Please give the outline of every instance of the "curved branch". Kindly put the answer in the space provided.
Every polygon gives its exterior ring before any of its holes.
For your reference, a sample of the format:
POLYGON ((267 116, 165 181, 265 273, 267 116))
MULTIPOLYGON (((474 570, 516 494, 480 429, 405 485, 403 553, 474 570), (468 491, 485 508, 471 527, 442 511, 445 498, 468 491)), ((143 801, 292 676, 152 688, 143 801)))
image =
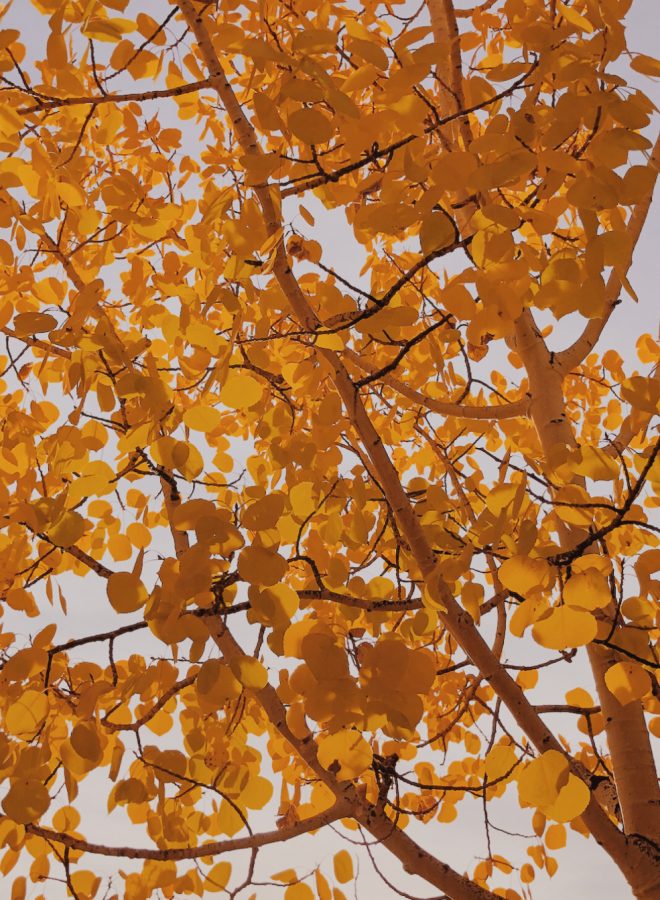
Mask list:
POLYGON ((18 108, 17 112, 24 115, 58 108, 85 105, 94 107, 107 103, 113 103, 151 100, 179 96, 199 91, 210 86, 208 79, 171 88, 140 92, 117 94, 106 94, 98 96, 84 97, 52 98, 41 100, 29 107, 18 108))
POLYGON ((37 348, 47 353, 51 353, 66 359, 70 359, 71 355, 70 351, 47 342, 31 335, 19 335, 10 328, 5 326, 0 329, 1 332, 7 337, 21 341, 27 345, 37 348))
MULTIPOLYGON (((382 378, 383 383, 403 396, 433 412, 446 416, 452 416, 469 419, 488 420, 498 420, 526 416, 529 408, 530 399, 527 395, 521 399, 498 406, 467 406, 462 404, 439 400, 430 397, 410 387, 389 374, 385 374, 382 378)), ((377 372, 376 368, 348 347, 343 352, 346 357, 359 368, 371 375, 377 372)))
POLYGON ((29 824, 25 826, 27 832, 79 851, 105 856, 162 861, 188 860, 217 855, 234 851, 259 847, 274 843, 280 843, 322 827, 346 816, 347 809, 344 803, 338 801, 330 809, 287 827, 243 837, 208 843, 195 847, 161 849, 106 845, 88 841, 69 834, 33 824, 29 824))
POLYGON ((101 721, 106 730, 111 732, 126 731, 131 731, 136 732, 149 721, 166 705, 169 700, 182 690, 191 685, 195 682, 197 675, 195 674, 173 684, 153 705, 148 711, 141 716, 134 722, 127 724, 121 724, 108 721, 108 716, 111 715, 112 710, 102 718, 101 721))

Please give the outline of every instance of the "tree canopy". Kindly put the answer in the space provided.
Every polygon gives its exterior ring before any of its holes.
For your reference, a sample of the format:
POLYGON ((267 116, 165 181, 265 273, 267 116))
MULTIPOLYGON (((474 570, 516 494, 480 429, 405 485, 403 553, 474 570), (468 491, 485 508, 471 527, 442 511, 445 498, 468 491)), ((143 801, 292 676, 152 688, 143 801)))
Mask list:
POLYGON ((660 797, 650 740, 660 732, 657 672, 658 528, 653 523, 660 469, 653 419, 659 406, 658 344, 640 317, 636 361, 599 340, 611 316, 635 318, 637 296, 627 274, 651 201, 659 154, 648 134, 654 104, 625 79, 659 76, 659 62, 628 50, 623 21, 632 0, 488 0, 465 10, 446 0, 285 0, 149 3, 126 0, 34 0, 22 29, 0 25, 0 330, 3 334, 0 458, 0 737, 2 874, 14 897, 52 896, 58 879, 71 897, 259 896, 259 884, 278 882, 286 900, 342 898, 375 851, 395 856, 402 897, 412 874, 450 898, 531 898, 535 879, 555 875, 569 830, 600 846, 640 899, 659 896, 660 797), (469 868, 442 855, 443 837, 471 802, 481 807, 469 868), (92 807, 125 818, 127 838, 119 846, 88 824, 92 807), (299 858, 295 837, 315 831, 319 858, 299 858), (260 849, 281 844, 282 871, 263 869, 260 849), (516 840, 498 828, 498 808, 514 804, 516 840), (117 859, 112 886, 97 873, 103 856, 117 859), (344 838, 344 849, 323 856, 323 837, 344 838))

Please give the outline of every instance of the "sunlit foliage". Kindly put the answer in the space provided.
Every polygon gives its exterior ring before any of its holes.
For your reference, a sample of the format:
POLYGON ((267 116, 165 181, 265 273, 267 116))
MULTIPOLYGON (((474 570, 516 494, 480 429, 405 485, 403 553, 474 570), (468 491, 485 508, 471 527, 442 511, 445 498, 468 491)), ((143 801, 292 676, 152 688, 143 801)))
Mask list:
POLYGON ((660 396, 657 343, 640 320, 636 361, 599 338, 610 318, 635 317, 637 295, 627 274, 649 207, 658 163, 648 129, 654 106, 637 85, 660 73, 658 61, 627 51, 623 21, 631 0, 489 0, 467 10, 439 0, 424 3, 326 0, 178 2, 22 0, 0 19, 0 330, 3 334, 0 459, 0 723, 3 896, 108 896, 259 895, 254 883, 278 882, 286 900, 352 896, 357 870, 388 851, 400 860, 397 885, 415 874, 449 898, 527 898, 535 878, 554 876, 569 829, 602 846, 639 897, 659 896, 660 799, 649 737, 660 733, 656 673, 658 529, 653 523, 660 469, 652 421, 660 396), (475 803, 481 810, 467 869, 444 857, 442 835, 475 803), (293 838, 315 829, 332 836, 332 853, 301 860, 293 838), (100 809, 127 825, 121 846, 88 824, 89 809, 100 809), (504 794, 515 809, 516 842, 496 827, 504 794), (260 847, 281 843, 282 871, 261 865, 260 847), (118 857, 111 889, 96 867, 101 856, 118 857))

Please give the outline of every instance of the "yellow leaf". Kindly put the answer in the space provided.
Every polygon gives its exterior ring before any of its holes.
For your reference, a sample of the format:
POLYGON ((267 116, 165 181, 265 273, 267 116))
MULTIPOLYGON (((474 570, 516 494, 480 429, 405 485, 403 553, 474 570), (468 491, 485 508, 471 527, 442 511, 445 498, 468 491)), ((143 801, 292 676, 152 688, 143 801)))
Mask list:
POLYGON ((319 739, 318 748, 318 758, 321 765, 336 776, 338 780, 351 780, 360 776, 372 764, 373 754, 370 746, 358 731, 350 729, 345 729, 333 734, 324 736, 319 739))
POLYGON ((292 113, 288 118, 288 126, 296 137, 304 143, 309 144, 322 144, 330 140, 334 133, 334 126, 328 118, 316 108, 303 108, 292 113))
POLYGON ((422 593, 422 601, 425 607, 432 610, 446 611, 446 607, 442 597, 441 581, 442 573, 439 565, 427 576, 422 593))
POLYGON ((47 789, 42 782, 33 779, 21 778, 11 782, 9 791, 1 803, 6 815, 15 822, 25 825, 39 819, 47 810, 50 804, 50 797, 47 789))
MULTIPOLYGON (((455 283, 447 286, 441 293, 441 300, 444 307, 457 318, 461 320, 471 319, 477 312, 478 308, 472 296, 465 286, 459 283, 455 283)), ((516 494, 514 490, 512 497, 516 494)))
POLYGON ((332 895, 328 881, 318 867, 315 873, 316 888, 318 900, 332 900, 332 895))
POLYGON ((546 612, 549 606, 548 600, 543 597, 533 596, 518 605, 510 619, 509 626, 511 633, 517 637, 521 637, 529 626, 539 620, 546 612))
POLYGON ((581 609, 591 610, 607 607, 612 600, 609 584, 605 576, 594 568, 590 568, 583 572, 572 576, 564 586, 563 597, 566 604, 581 609))
POLYGON ((54 329, 57 324, 57 320, 51 315, 46 313, 32 312, 16 314, 13 323, 14 329, 17 335, 22 336, 44 332, 48 332, 54 329))
MULTIPOLYGON (((170 448, 171 458, 171 467, 176 469, 186 478, 190 480, 194 479, 202 472, 204 465, 203 459, 198 449, 190 442, 178 441, 174 441, 170 448)), ((165 462, 166 467, 169 467, 165 462)))
POLYGON ((263 395, 263 385, 249 374, 230 374, 220 392, 220 398, 223 404, 231 408, 240 410, 250 408, 259 402, 263 395))
POLYGON ((516 763, 517 757, 514 747, 510 745, 502 744, 496 744, 489 752, 486 758, 485 767, 485 777, 486 781, 491 782, 503 777, 512 770, 516 763))
POLYGON ((148 597, 148 592, 136 573, 129 572, 117 572, 110 576, 107 583, 107 593, 111 606, 119 613, 128 613, 136 611, 146 604, 148 597))
POLYGON ((205 876, 204 885, 205 892, 219 892, 223 891, 227 884, 231 875, 232 865, 228 862, 221 862, 214 865, 205 876))
POLYGON ((241 578, 250 583, 269 587, 282 580, 287 568, 287 562, 277 552, 257 546, 243 548, 238 560, 238 570, 241 578))
POLYGON ((4 101, 0 106, 0 137, 6 138, 10 138, 17 134, 20 130, 23 124, 23 120, 13 108, 4 101))
POLYGON ((244 687, 255 690, 259 690, 264 687, 268 682, 268 674, 266 669, 260 661, 251 657, 246 656, 231 661, 231 671, 244 687))
POLYGON ((597 623, 592 613, 566 605, 552 609, 548 617, 534 624, 532 631, 535 640, 541 645, 549 649, 560 650, 581 646, 588 644, 597 636, 597 623))
POLYGON ((47 695, 33 690, 25 690, 20 698, 9 706, 5 714, 5 722, 4 729, 6 733, 24 740, 29 740, 38 732, 48 712, 49 707, 47 695))
POLYGON ((571 564, 571 570, 573 574, 581 573, 592 569, 600 572, 603 576, 607 576, 611 575, 613 570, 612 563, 610 558, 601 554, 595 553, 585 553, 584 555, 574 560, 571 564))
POLYGON ((419 235, 422 254, 427 256, 452 244, 457 236, 456 230, 449 216, 441 212, 433 211, 423 219, 419 235))
POLYGON ((0 31, 0 49, 4 50, 14 42, 20 38, 20 32, 15 29, 4 29, 0 31))
POLYGON ((106 42, 116 42, 120 40, 124 34, 129 33, 135 30, 136 26, 135 22, 130 19, 126 19, 117 17, 109 19, 103 18, 99 16, 92 16, 86 23, 82 30, 82 34, 86 37, 106 42))
POLYGON ((518 486, 514 484, 503 484, 497 486, 489 492, 485 500, 487 509, 495 516, 499 516, 501 512, 509 506, 514 499, 518 490, 518 486))
POLYGON ((660 382, 654 378, 648 378, 641 376, 632 376, 624 381, 621 386, 621 394, 624 400, 634 408, 640 411, 655 414, 660 410, 660 382))
POLYGON ((344 349, 344 342, 341 336, 338 334, 327 333, 329 334, 320 333, 315 342, 317 347, 324 349, 340 352, 344 349))
POLYGON ((199 498, 190 500, 183 503, 176 507, 171 516, 171 523, 174 528, 181 531, 191 530, 195 529, 199 520, 205 517, 213 516, 217 510, 215 505, 212 501, 199 498))
POLYGON ((222 419, 221 413, 213 407, 194 406, 186 410, 183 415, 183 420, 186 426, 193 430, 206 433, 212 431, 217 428, 222 419))
POLYGON ((593 699, 589 693, 583 688, 574 688, 565 693, 566 702, 571 705, 587 707, 592 707, 594 704, 593 699))
POLYGON ((271 879, 285 884, 289 884, 297 880, 297 873, 295 869, 289 868, 272 874, 271 879))
POLYGON ((314 484, 310 482, 302 482, 293 486, 289 492, 289 502, 294 516, 302 522, 317 509, 317 492, 314 484))
POLYGON ((314 900, 314 894, 311 888, 303 882, 297 882, 299 883, 289 885, 286 889, 284 895, 284 900, 314 900))
POLYGON ((91 898, 95 896, 101 884, 101 877, 89 870, 78 870, 71 873, 71 886, 78 896, 91 898))
POLYGON ((115 471, 103 460, 98 459, 80 466, 81 473, 79 477, 74 480, 69 489, 68 501, 73 504, 85 497, 100 496, 107 494, 113 491, 115 487, 115 471))
POLYGON ((275 627, 288 624, 295 614, 299 607, 299 598, 297 593, 286 584, 280 583, 261 590, 254 588, 250 592, 251 608, 248 616, 252 622, 252 617, 263 624, 275 627))
POLYGON ((271 800, 273 793, 273 787, 272 783, 269 779, 262 776, 252 776, 249 780, 241 795, 241 801, 248 809, 261 809, 271 800))
POLYGON ((505 588, 524 596, 532 590, 548 588, 552 577, 552 571, 547 561, 541 558, 533 558, 523 555, 517 555, 503 562, 498 573, 500 580, 505 588))
POLYGON ((546 832, 544 838, 546 846, 552 850, 557 850, 563 848, 566 844, 566 828, 561 824, 557 824, 549 827, 546 832))
POLYGON ((660 77, 660 60, 644 54, 637 54, 632 60, 630 64, 632 69, 646 75, 653 77, 660 77))
POLYGON ((590 33, 594 32, 594 25, 587 19, 581 15, 572 7, 567 5, 559 0, 557 0, 557 9, 563 18, 581 30, 590 33))
POLYGON ((83 722, 75 726, 70 737, 70 742, 73 749, 82 759, 99 764, 103 755, 103 750, 96 729, 92 723, 83 722))
POLYGON ((59 198, 68 206, 74 208, 83 206, 85 202, 85 195, 81 188, 76 185, 60 182, 56 182, 56 188, 59 198))
POLYGON ((537 807, 543 811, 557 800, 560 790, 568 782, 568 762, 562 754, 555 750, 549 750, 529 763, 518 776, 518 794, 521 805, 537 807))
POLYGON ((347 42, 346 46, 350 53, 356 55, 368 63, 381 70, 386 70, 389 64, 387 55, 384 49, 376 44, 373 40, 366 40, 356 37, 350 37, 347 42))
POLYGON ((557 799, 542 810, 547 817, 558 822, 570 822, 582 814, 590 802, 590 791, 586 784, 579 778, 571 773, 568 777, 568 781, 560 790, 557 799))
POLYGON ((197 676, 195 684, 198 697, 205 708, 209 709, 221 709, 225 703, 240 696, 241 692, 241 685, 232 673, 229 667, 218 659, 210 659, 203 664, 197 676))
POLYGON ((616 462, 601 449, 593 446, 582 446, 578 452, 578 459, 570 464, 570 466, 574 473, 594 480, 613 480, 618 476, 619 468, 616 462))
POLYGON ((55 544, 61 547, 69 547, 76 543, 85 532, 86 524, 86 520, 78 513, 74 511, 68 510, 51 526, 47 530, 47 534, 50 540, 55 544))
POLYGON ((617 663, 609 668, 605 675, 605 681, 609 690, 621 705, 626 705, 634 700, 640 699, 649 693, 652 686, 651 679, 647 671, 637 663, 632 661, 617 663))
POLYGON ((333 857, 333 865, 335 877, 338 882, 342 884, 347 883, 353 879, 354 875, 353 863, 351 855, 345 850, 341 850, 333 857))
POLYGON ((185 333, 186 339, 193 346, 205 349, 213 356, 218 355, 223 343, 221 338, 212 327, 202 322, 195 322, 188 326, 185 333))

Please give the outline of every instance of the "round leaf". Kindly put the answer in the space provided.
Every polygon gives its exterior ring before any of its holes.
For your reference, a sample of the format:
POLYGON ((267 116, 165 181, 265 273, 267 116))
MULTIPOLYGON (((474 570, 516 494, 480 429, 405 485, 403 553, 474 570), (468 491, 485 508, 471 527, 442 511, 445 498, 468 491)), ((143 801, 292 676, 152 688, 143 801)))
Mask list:
POLYGON ((456 238, 456 233, 454 225, 448 215, 438 211, 433 211, 424 218, 420 230, 420 243, 423 256, 427 256, 434 252, 444 248, 452 244, 456 238))
POLYGON ((6 733, 25 740, 31 739, 38 731, 47 715, 49 707, 48 699, 46 695, 33 690, 25 690, 19 699, 10 705, 5 714, 5 729, 6 733))
POLYGON ((225 406, 240 410, 250 408, 260 401, 263 395, 263 385, 249 374, 231 374, 223 386, 219 397, 225 406))
POLYGON ((107 594, 111 605, 118 613, 129 613, 137 610, 144 606, 148 598, 148 593, 137 574, 126 572, 118 572, 111 575, 107 583, 107 594))
POLYGON ((555 650, 562 650, 589 644, 597 635, 597 622, 593 615, 589 612, 569 606, 561 606, 552 610, 547 618, 542 619, 533 626, 532 632, 535 640, 544 647, 555 650))
POLYGON ((358 777, 372 764, 373 754, 370 746, 359 732, 349 729, 345 729, 334 734, 323 737, 319 740, 318 757, 319 761, 323 767, 334 774, 338 780, 351 780, 358 777))
POLYGON ((316 108, 303 108, 292 113, 288 119, 288 125, 295 136, 304 143, 312 145, 326 143, 334 133, 334 128, 330 120, 316 108))

